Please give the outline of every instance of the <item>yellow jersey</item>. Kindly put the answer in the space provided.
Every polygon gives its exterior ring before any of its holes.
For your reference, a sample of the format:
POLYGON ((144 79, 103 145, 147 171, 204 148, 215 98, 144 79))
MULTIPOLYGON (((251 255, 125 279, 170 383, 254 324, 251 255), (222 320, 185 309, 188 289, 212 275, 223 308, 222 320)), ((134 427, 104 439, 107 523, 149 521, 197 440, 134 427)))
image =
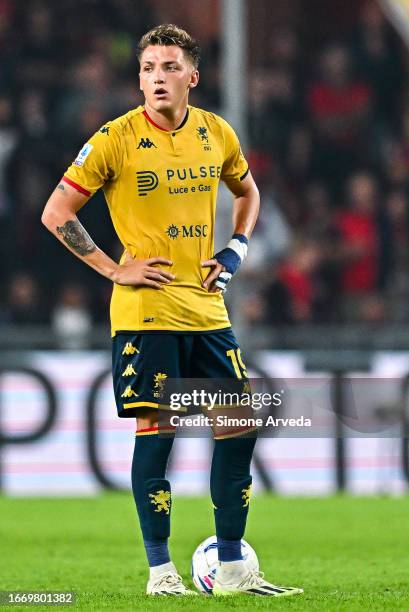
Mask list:
POLYGON ((228 328, 230 324, 223 297, 220 293, 210 293, 201 286, 210 269, 201 267, 201 261, 209 259, 214 255, 214 230, 218 184, 221 179, 234 188, 234 183, 243 180, 249 169, 242 153, 237 136, 227 122, 215 114, 189 106, 184 121, 178 129, 171 131, 164 130, 153 122, 141 106, 103 126, 83 147, 62 179, 89 197, 102 187, 116 232, 125 250, 137 259, 163 257, 172 261, 173 266, 163 266, 177 277, 159 291, 149 287, 114 285, 111 303, 111 323, 113 336, 119 330, 142 331, 203 332, 228 328))

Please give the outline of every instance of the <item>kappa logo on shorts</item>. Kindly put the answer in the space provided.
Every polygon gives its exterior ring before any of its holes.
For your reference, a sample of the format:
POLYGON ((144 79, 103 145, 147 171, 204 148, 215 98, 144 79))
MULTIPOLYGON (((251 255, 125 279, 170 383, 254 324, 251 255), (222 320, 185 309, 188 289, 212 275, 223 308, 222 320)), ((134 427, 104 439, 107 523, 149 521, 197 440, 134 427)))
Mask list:
POLYGON ((136 172, 137 180, 137 184, 138 194, 141 196, 146 196, 148 192, 153 190, 157 187, 159 182, 158 177, 155 172, 149 171, 140 171, 136 172))
POLYGON ((123 377, 129 377, 127 376, 137 375, 136 371, 134 369, 132 364, 128 364, 122 374, 123 377))
POLYGON ((244 494, 241 496, 244 501, 243 507, 248 507, 249 505, 250 500, 252 492, 252 486, 251 484, 246 488, 242 489, 242 491, 240 491, 244 494))
POLYGON ((139 350, 135 347, 133 346, 131 342, 127 342, 122 352, 122 355, 132 355, 136 353, 139 353, 139 350))
POLYGON ((138 395, 135 391, 134 392, 129 384, 121 395, 121 398, 124 398, 137 397, 138 395))
POLYGON ((149 497, 152 498, 151 503, 152 504, 156 505, 155 512, 160 512, 164 511, 167 514, 169 514, 171 505, 171 495, 170 491, 159 490, 153 494, 149 494, 149 497))

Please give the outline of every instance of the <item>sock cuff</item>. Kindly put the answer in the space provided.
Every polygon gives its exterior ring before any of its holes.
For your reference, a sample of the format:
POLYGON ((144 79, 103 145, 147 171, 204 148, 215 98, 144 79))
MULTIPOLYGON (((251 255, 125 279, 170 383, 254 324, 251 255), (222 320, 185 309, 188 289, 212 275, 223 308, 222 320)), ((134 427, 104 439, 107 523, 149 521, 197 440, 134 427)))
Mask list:
MULTIPOLYGON (((166 538, 164 539, 152 540, 148 540, 144 539, 144 543, 145 549, 147 555, 149 566, 152 568, 159 568, 164 565, 170 563, 170 558, 168 548, 168 539, 166 538)), ((162 567, 162 571, 166 571, 166 569, 162 567)))
POLYGON ((244 438, 246 437, 257 438, 258 427, 253 427, 244 426, 240 427, 237 427, 229 429, 225 431, 219 435, 214 435, 214 440, 222 440, 234 438, 244 438))
POLYGON ((176 427, 166 426, 154 426, 152 427, 140 429, 135 432, 136 437, 140 436, 159 435, 174 434, 176 430, 176 427))
POLYGON ((161 575, 168 572, 172 572, 177 573, 176 567, 175 567, 174 563, 170 560, 171 561, 158 565, 156 565, 150 566, 149 572, 150 574, 150 579, 155 579, 161 575))
POLYGON ((218 558, 220 562, 228 562, 241 561, 243 558, 241 548, 241 539, 230 540, 217 537, 218 551, 218 558))

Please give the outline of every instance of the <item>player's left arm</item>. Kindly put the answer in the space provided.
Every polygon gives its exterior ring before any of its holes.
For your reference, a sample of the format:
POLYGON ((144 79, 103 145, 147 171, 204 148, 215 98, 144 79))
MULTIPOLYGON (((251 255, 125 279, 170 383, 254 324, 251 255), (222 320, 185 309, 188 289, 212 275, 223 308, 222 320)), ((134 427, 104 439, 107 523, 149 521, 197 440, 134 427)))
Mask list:
POLYGON ((208 288, 209 292, 225 291, 228 283, 236 272, 247 254, 248 242, 258 217, 260 202, 259 191, 249 170, 244 180, 224 180, 234 197, 233 206, 233 237, 224 250, 215 254, 213 258, 202 262, 202 267, 210 267, 211 271, 203 283, 203 287, 208 288))

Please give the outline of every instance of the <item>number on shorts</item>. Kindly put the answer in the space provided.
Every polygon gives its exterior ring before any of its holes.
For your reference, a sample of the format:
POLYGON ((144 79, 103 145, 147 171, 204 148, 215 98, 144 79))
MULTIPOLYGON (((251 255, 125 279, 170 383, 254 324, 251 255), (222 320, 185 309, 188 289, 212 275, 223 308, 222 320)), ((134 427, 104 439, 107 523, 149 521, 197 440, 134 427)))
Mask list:
POLYGON ((231 349, 226 352, 227 357, 230 358, 236 375, 237 379, 247 378, 247 374, 246 367, 242 359, 240 347, 236 349, 231 349))

